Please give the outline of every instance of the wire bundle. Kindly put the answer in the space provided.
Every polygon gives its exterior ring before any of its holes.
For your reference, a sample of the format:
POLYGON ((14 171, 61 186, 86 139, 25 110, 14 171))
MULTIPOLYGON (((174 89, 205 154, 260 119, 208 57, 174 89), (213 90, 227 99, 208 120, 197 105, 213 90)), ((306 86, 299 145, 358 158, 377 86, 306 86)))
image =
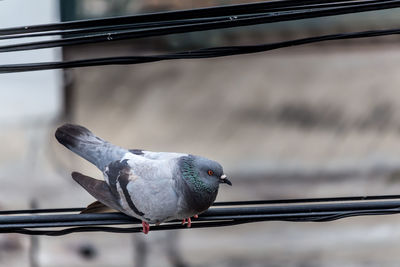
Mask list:
MULTIPOLYGON (((391 195, 389 196, 379 196, 330 198, 275 200, 232 202, 225 202, 215 203, 213 208, 200 215, 198 219, 193 219, 191 228, 218 227, 265 221, 315 222, 325 222, 355 216, 400 214, 400 195, 391 195)), ((0 211, 0 233, 16 233, 32 235, 43 235, 56 236, 79 232, 93 232, 98 231, 120 233, 132 233, 141 231, 140 221, 120 213, 88 214, 76 214, 84 208, 71 208, 67 209, 44 209, 38 210, 0 211), (125 227, 133 224, 137 226, 131 227, 125 227), (110 225, 126 225, 117 227, 110 225), (31 215, 20 215, 18 214, 30 214, 31 215), (52 228, 63 228, 56 230, 52 228)), ((174 221, 157 226, 150 227, 152 231, 159 230, 188 229, 178 221, 174 221)))
MULTIPOLYGON (((316 0, 279 0, 273 1, 187 10, 163 12, 130 16, 59 23, 0 29, 0 40, 35 37, 47 37, 57 35, 63 38, 31 42, 24 42, 8 45, 0 45, 0 53, 18 51, 67 46, 81 44, 95 43, 173 34, 244 26, 260 24, 346 14, 400 7, 400 0, 346 0, 338 1, 330 0, 326 1, 316 0)), ((100 58, 63 62, 48 62, 6 65, 0 65, 0 73, 76 67, 117 64, 134 64, 175 59, 200 58, 216 57, 261 52, 284 47, 331 40, 355 38, 361 38, 386 35, 399 34, 400 29, 391 29, 393 30, 372 31, 344 34, 328 35, 294 40, 276 43, 251 46, 217 47, 167 54, 147 56, 100 58)))

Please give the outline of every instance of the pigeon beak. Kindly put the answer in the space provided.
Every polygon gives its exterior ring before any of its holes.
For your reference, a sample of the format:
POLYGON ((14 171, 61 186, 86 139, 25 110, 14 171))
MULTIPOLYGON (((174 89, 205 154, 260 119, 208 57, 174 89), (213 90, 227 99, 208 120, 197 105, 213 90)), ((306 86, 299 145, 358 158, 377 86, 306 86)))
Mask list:
POLYGON ((230 180, 228 180, 226 175, 224 174, 220 177, 219 182, 221 183, 225 183, 231 186, 232 186, 232 184, 230 180))

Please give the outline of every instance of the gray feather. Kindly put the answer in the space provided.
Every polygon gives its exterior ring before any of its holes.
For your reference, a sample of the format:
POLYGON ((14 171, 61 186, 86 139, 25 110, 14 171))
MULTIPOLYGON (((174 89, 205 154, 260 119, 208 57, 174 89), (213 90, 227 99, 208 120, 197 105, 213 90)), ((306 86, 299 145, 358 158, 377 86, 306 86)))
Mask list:
POLYGON ((58 128, 55 134, 56 139, 62 144, 72 151, 76 153, 90 162, 97 166, 100 170, 104 170, 105 166, 114 161, 122 158, 124 154, 128 152, 128 151, 117 146, 111 144, 96 136, 90 131, 84 127, 77 125, 69 124, 65 124, 58 128))
POLYGON ((106 170, 104 174, 107 176, 107 181, 111 191, 114 196, 118 196, 119 201, 121 204, 121 197, 127 203, 130 210, 136 215, 140 216, 144 216, 145 214, 139 210, 132 201, 132 199, 127 189, 127 184, 128 186, 130 176, 132 172, 130 167, 127 163, 127 160, 120 161, 115 161, 108 165, 106 170))
POLYGON ((99 201, 105 205, 113 209, 117 210, 122 211, 122 210, 119 204, 116 200, 114 195, 111 192, 107 184, 104 182, 82 174, 77 172, 72 172, 72 178, 78 183, 90 194, 99 201))

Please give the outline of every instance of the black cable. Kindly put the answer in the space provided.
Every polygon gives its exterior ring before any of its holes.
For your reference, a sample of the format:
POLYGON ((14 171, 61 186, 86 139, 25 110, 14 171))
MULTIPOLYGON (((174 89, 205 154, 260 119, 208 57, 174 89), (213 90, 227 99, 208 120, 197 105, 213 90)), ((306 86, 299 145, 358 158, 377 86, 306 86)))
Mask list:
POLYGON ((264 205, 269 204, 267 205, 278 204, 297 204, 304 203, 327 202, 339 202, 358 201, 381 200, 391 200, 400 199, 400 195, 380 195, 376 196, 361 196, 341 197, 319 198, 312 198, 290 199, 264 200, 246 201, 221 202, 215 202, 212 206, 233 206, 240 205, 244 206, 249 205, 264 205))
MULTIPOLYGON (((142 227, 128 227, 130 228, 122 227, 96 226, 90 227, 77 227, 67 228, 59 230, 34 230, 22 228, 18 229, 13 229, 1 230, 0 228, 0 233, 17 233, 31 235, 38 235, 59 236, 73 233, 84 232, 98 232, 121 233, 133 233, 142 231, 142 227)), ((184 229, 204 228, 215 227, 220 227, 236 225, 246 223, 244 222, 226 221, 224 222, 214 222, 200 223, 192 224, 192 228, 188 228, 179 224, 165 224, 157 226, 152 226, 151 231, 169 230, 184 229)))
POLYGON ((0 46, 0 52, 8 52, 56 47, 83 44, 138 38, 166 35, 180 33, 200 31, 236 27, 275 22, 295 20, 326 16, 330 16, 386 9, 400 7, 400 0, 389 0, 387 1, 382 1, 348 6, 344 7, 324 8, 292 12, 281 12, 257 14, 252 16, 240 17, 228 17, 221 21, 204 22, 181 25, 175 25, 155 28, 134 30, 128 30, 120 32, 114 32, 94 34, 89 36, 77 37, 72 37, 59 40, 50 40, 0 46))
POLYGON ((47 32, 47 31, 35 33, 20 34, 8 35, 0 36, 0 40, 14 39, 19 38, 44 37, 47 36, 61 35, 64 37, 75 36, 80 36, 84 33, 86 37, 87 36, 99 33, 112 31, 115 32, 122 32, 125 30, 152 28, 166 26, 177 25, 181 25, 189 23, 194 23, 207 22, 220 21, 226 19, 218 17, 216 18, 204 18, 194 19, 178 20, 174 20, 162 22, 152 22, 131 24, 113 25, 110 26, 96 27, 78 29, 66 30, 53 31, 47 32))
POLYGON ((70 61, 54 62, 33 63, 0 65, 0 73, 8 73, 30 71, 54 69, 67 68, 84 67, 106 65, 118 65, 147 63, 152 62, 179 59, 191 59, 208 58, 247 54, 263 52, 282 48, 327 41, 374 37, 400 34, 400 29, 390 29, 388 30, 379 30, 358 32, 337 34, 326 35, 292 40, 274 43, 257 45, 241 46, 216 47, 166 54, 143 56, 135 56, 117 57, 101 58, 77 60, 70 61))
MULTIPOLYGON (((216 203, 215 207, 211 208, 192 221, 192 228, 219 227, 258 222, 273 221, 304 222, 326 222, 355 216, 400 214, 400 195, 384 195, 382 196, 364 196, 321 198, 314 198, 279 200, 238 201, 216 203)), ((46 235, 55 236, 68 234, 76 232, 87 232, 98 231, 119 233, 136 232, 141 231, 141 227, 128 227, 122 226, 114 227, 110 225, 141 225, 139 220, 120 213, 86 214, 71 214, 71 212, 81 211, 83 208, 68 208, 66 209, 52 209, 30 210, 2 211, 0 218, 0 233, 16 233, 34 235, 46 235), (22 213, 31 213, 31 215, 16 215, 22 213), (50 228, 63 228, 57 230, 50 228)), ((157 226, 152 226, 151 231, 178 229, 185 229, 178 221, 173 221, 157 226)))
POLYGON ((56 213, 61 212, 65 213, 72 212, 79 212, 85 209, 86 208, 58 208, 56 209, 34 209, 14 210, 0 210, 0 215, 5 215, 24 214, 47 213, 56 213))
MULTIPOLYGON (((257 205, 237 207, 211 208, 202 214, 196 221, 213 221, 236 220, 291 220, 294 218, 321 217, 341 215, 346 213, 353 214, 363 214, 395 212, 400 211, 400 201, 396 195, 396 200, 386 201, 331 201, 331 203, 283 205, 265 205, 261 206, 257 205)), ((89 213, 81 214, 61 214, 63 213, 59 214, 32 215, 14 216, 0 216, 0 229, 24 228, 29 227, 54 227, 84 225, 115 224, 139 224, 140 220, 128 216, 121 213, 109 213, 93 214, 89 213)), ((231 202, 225 202, 225 206, 232 206, 231 202)))
MULTIPOLYGON (((360 211, 338 212, 327 212, 295 214, 282 214, 243 216, 232 216, 228 218, 219 217, 214 221, 202 221, 201 218, 192 221, 192 228, 199 228, 220 227, 259 222, 272 221, 303 222, 326 222, 355 216, 380 215, 388 215, 400 213, 399 207, 394 209, 387 209, 360 211)), ((66 223, 50 223, 43 225, 43 227, 57 227, 79 225, 80 226, 58 230, 37 230, 25 229, 31 227, 37 228, 41 226, 40 224, 16 224, 12 227, 0 229, 0 233, 16 233, 34 235, 45 235, 56 236, 79 232, 92 232, 97 231, 119 233, 127 233, 140 232, 142 227, 122 227, 96 226, 99 224, 106 224, 108 221, 95 221, 95 222, 85 222, 82 224, 72 222, 66 223), (94 226, 82 226, 86 224, 90 225, 90 223, 94 226)), ((165 224, 151 227, 151 231, 182 229, 188 229, 187 227, 183 226, 179 223, 167 223, 165 224)))
MULTIPOLYGON (((77 24, 75 28, 55 31, 40 31, 40 29, 36 30, 35 33, 22 33, 0 36, 0 40, 20 38, 37 37, 60 35, 64 37, 73 36, 78 36, 84 34, 88 35, 101 32, 113 31, 117 31, 119 32, 123 30, 145 28, 158 27, 176 25, 192 24, 194 23, 205 22, 220 21, 225 20, 227 16, 243 16, 243 14, 238 14, 234 13, 229 15, 227 14, 214 17, 200 18, 189 18, 164 21, 144 22, 115 25, 107 25, 99 27, 98 25, 88 28, 81 28, 77 24)), ((255 14, 251 12, 262 12, 292 11, 308 9, 312 9, 324 7, 324 8, 341 7, 352 5, 359 3, 376 3, 382 0, 363 0, 359 1, 354 1, 343 3, 344 2, 322 3, 308 5, 281 7, 265 10, 266 9, 246 10, 246 15, 255 14)))
MULTIPOLYGON (((378 195, 374 196, 360 196, 340 197, 318 198, 311 198, 289 199, 263 200, 241 201, 220 202, 216 202, 212 205, 216 207, 221 206, 238 206, 261 205, 292 204, 310 203, 325 202, 341 202, 358 201, 381 200, 395 200, 400 199, 400 195, 378 195)), ((0 210, 0 215, 6 215, 29 214, 35 214, 39 213, 43 214, 50 213, 64 213, 81 212, 86 208, 80 207, 75 208, 68 208, 46 209, 36 209, 14 210, 0 210)))
POLYGON ((266 12, 270 11, 274 11, 280 8, 289 8, 290 10, 302 8, 305 8, 312 5, 326 5, 330 3, 355 3, 359 2, 366 3, 375 1, 367 1, 345 0, 340 1, 336 0, 282 0, 280 1, 272 1, 243 4, 219 6, 186 10, 168 11, 145 14, 107 18, 86 20, 67 22, 46 24, 38 25, 24 26, 2 29, 0 29, 0 35, 19 34, 37 32, 60 30, 66 30, 117 25, 153 22, 159 22, 173 20, 179 20, 208 17, 229 16, 234 15, 249 14, 263 10, 266 12))

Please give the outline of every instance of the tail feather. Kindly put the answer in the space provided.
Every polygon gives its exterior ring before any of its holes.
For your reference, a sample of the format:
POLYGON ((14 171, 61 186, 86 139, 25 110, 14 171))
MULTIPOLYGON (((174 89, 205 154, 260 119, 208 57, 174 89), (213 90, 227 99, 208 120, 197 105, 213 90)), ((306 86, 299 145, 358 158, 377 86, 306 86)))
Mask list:
POLYGON ((119 212, 119 210, 114 209, 107 206, 99 201, 95 201, 87 206, 84 210, 81 211, 81 213, 104 213, 119 212))
POLYGON ((56 139, 62 144, 69 149, 87 160, 97 166, 100 170, 104 170, 105 166, 114 161, 121 159, 127 151, 117 146, 113 145, 102 139, 96 136, 90 131, 86 128, 82 126, 71 124, 65 124, 58 128, 55 134, 56 139))

